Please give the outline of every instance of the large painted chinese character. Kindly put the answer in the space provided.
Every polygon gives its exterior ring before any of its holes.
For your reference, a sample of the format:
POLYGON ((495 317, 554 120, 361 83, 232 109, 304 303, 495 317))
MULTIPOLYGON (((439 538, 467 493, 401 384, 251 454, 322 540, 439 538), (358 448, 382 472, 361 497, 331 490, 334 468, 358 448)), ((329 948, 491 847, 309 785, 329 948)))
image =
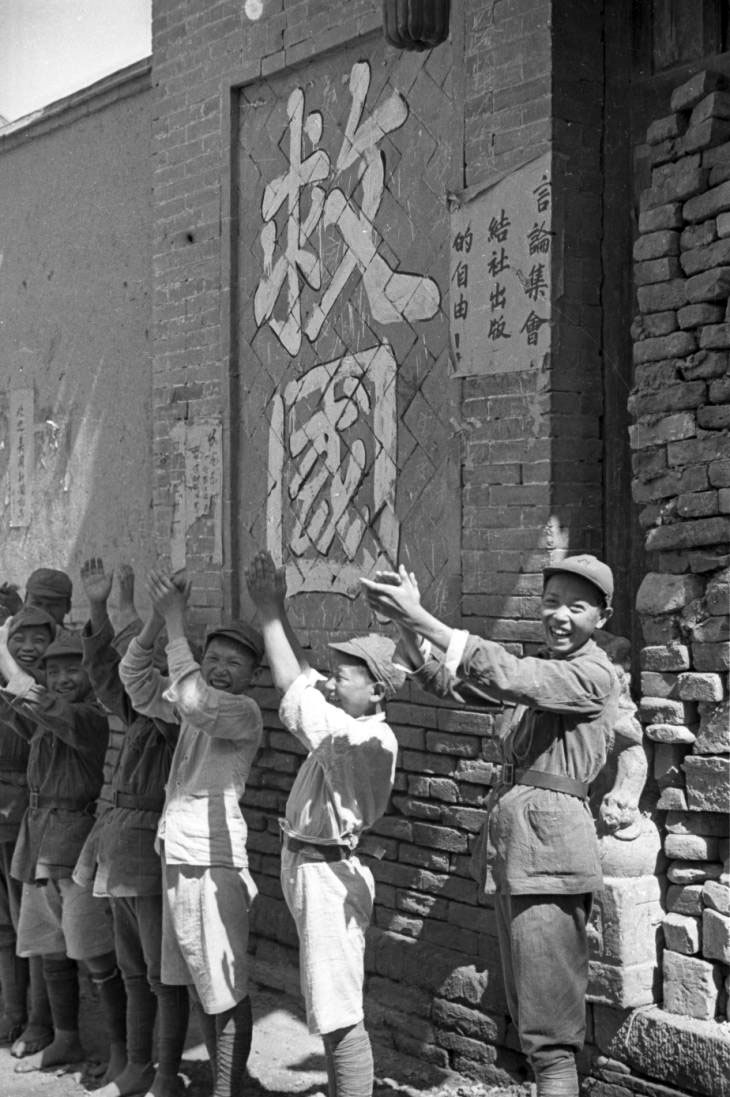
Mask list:
POLYGON ((386 344, 316 366, 298 380, 291 381, 273 399, 269 437, 269 493, 267 507, 267 545, 278 560, 287 546, 287 586, 291 593, 304 590, 327 590, 340 593, 356 592, 359 574, 397 558, 398 524, 395 514, 396 444, 395 361, 390 347, 386 344))
POLYGON ((334 168, 334 182, 338 185, 348 169, 356 166, 356 178, 348 193, 336 184, 327 191, 319 184, 330 177, 332 166, 329 155, 318 147, 322 136, 322 116, 318 111, 305 115, 304 94, 300 87, 291 93, 288 103, 289 131, 289 169, 266 186, 261 211, 264 223, 260 239, 264 257, 264 272, 254 294, 254 314, 257 325, 267 322, 291 357, 300 351, 303 333, 314 343, 352 273, 359 270, 373 319, 380 324, 431 319, 440 305, 440 292, 434 279, 393 270, 377 250, 375 223, 384 193, 384 159, 378 146, 383 137, 404 125, 409 111, 403 96, 395 92, 363 119, 371 75, 369 63, 357 62, 351 70, 349 86, 352 100, 343 140, 334 168), (322 258, 307 246, 317 228, 335 227, 345 247, 323 293, 303 319, 301 297, 304 281, 313 292, 322 289, 322 258), (274 259, 278 237, 276 214, 286 205, 286 241, 280 256, 274 259), (285 282, 287 287, 284 318, 274 315, 285 282), (302 144, 305 132, 315 151, 305 157, 302 144), (311 187, 307 212, 303 215, 302 191, 311 187))

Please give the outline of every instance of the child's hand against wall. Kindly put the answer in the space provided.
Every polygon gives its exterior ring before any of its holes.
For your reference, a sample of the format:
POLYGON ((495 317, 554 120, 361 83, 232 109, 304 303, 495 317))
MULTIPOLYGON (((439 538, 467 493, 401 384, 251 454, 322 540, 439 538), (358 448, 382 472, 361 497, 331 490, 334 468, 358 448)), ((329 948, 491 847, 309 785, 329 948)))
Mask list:
POLYGON ((360 582, 364 588, 367 600, 371 609, 381 616, 408 627, 412 612, 420 606, 420 591, 414 572, 408 572, 404 566, 400 565, 397 573, 391 572, 376 572, 373 580, 362 577, 360 582))
POLYGON ((262 551, 255 556, 246 571, 247 586, 252 601, 261 614, 278 614, 283 610, 286 594, 285 572, 283 568, 277 569, 272 557, 268 551, 262 551))
POLYGON ((98 557, 87 559, 82 565, 80 573, 83 586, 90 605, 99 604, 106 604, 112 589, 113 569, 107 573, 104 568, 103 560, 98 557))
POLYGON ((156 571, 151 571, 147 579, 146 588, 156 613, 167 621, 172 617, 182 618, 188 602, 191 588, 191 584, 188 580, 183 588, 176 585, 173 579, 156 571))

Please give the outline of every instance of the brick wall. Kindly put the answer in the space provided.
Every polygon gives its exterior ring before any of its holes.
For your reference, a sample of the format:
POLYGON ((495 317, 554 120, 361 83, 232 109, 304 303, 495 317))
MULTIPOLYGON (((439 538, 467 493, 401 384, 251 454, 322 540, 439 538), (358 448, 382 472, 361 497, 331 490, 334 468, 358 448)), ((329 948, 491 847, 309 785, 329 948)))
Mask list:
POLYGON ((639 311, 634 326, 635 387, 628 406, 636 421, 631 430, 634 473, 633 491, 650 556, 650 569, 639 590, 637 604, 643 631, 641 716, 653 748, 654 772, 661 789, 658 810, 666 811, 664 840, 669 886, 664 924, 663 991, 665 1011, 704 1020, 727 1017, 727 977, 730 960, 730 888, 728 884, 728 799, 730 783, 726 674, 730 664, 730 532, 727 449, 730 408, 728 365, 730 330, 726 320, 730 218, 730 124, 727 120, 730 96, 720 75, 701 71, 673 92, 667 114, 654 120, 646 133, 652 185, 641 193, 638 237, 633 252, 639 311))

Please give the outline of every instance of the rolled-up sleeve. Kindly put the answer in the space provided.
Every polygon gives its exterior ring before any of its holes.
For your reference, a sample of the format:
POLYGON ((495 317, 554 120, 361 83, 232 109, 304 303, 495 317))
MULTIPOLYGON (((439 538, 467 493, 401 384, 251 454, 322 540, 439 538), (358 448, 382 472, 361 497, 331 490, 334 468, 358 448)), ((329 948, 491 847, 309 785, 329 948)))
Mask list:
POLYGON ((162 719, 172 723, 176 722, 177 718, 174 707, 165 696, 165 692, 170 684, 169 680, 161 675, 153 665, 153 653, 151 649, 144 648, 136 637, 131 640, 119 666, 120 679, 136 711, 142 714, 162 719))

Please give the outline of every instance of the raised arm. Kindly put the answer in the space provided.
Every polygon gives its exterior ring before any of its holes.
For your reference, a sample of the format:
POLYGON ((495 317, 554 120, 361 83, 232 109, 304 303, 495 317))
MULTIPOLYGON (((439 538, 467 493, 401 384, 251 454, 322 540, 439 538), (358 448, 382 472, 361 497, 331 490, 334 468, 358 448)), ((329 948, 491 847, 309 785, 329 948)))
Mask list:
POLYGON ((255 556, 246 573, 249 593, 259 615, 267 655, 275 687, 284 693, 301 674, 309 669, 309 664, 295 636, 287 615, 285 602, 286 590, 283 569, 277 569, 270 554, 264 551, 255 556))

